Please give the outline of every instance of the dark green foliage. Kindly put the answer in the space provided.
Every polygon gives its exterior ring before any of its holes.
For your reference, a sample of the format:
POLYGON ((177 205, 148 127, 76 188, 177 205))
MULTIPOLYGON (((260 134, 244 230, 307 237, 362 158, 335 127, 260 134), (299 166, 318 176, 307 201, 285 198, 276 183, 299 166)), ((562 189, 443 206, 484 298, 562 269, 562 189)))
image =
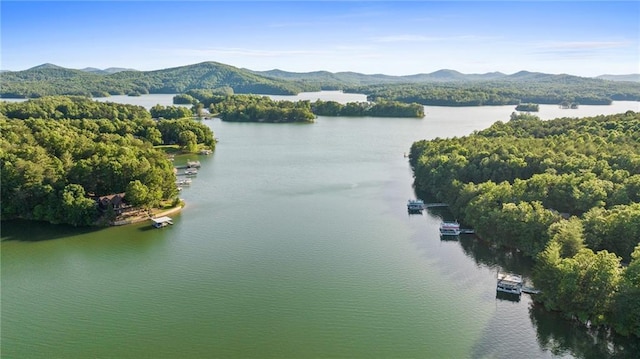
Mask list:
POLYGON ((626 335, 632 334, 640 338, 640 245, 638 245, 632 254, 632 261, 622 274, 619 290, 613 298, 614 304, 612 305, 611 320, 617 331, 626 335))
POLYGON ((318 100, 312 104, 312 110, 314 114, 321 116, 360 116, 383 117, 416 117, 420 118, 424 117, 424 106, 415 103, 409 104, 394 101, 380 101, 375 103, 363 102, 358 103, 351 102, 344 105, 334 101, 324 101, 318 100))
POLYGON ((157 122, 157 129, 160 133, 162 138, 162 143, 167 144, 177 144, 184 147, 188 145, 188 142, 202 143, 210 147, 216 146, 213 133, 210 128, 200 122, 189 119, 179 119, 177 120, 161 120, 157 122))
POLYGON ((198 103, 198 100, 188 94, 178 94, 173 97, 173 104, 194 104, 198 103))
POLYGON ((67 223, 79 226, 94 224, 98 214, 96 203, 91 197, 127 192, 126 199, 137 205, 151 207, 177 196, 173 167, 164 154, 153 148, 153 144, 163 143, 163 138, 185 139, 184 146, 192 148, 200 143, 214 147, 213 132, 202 123, 190 119, 153 121, 149 112, 141 107, 97 102, 84 98, 48 97, 17 103, 0 103, 0 154, 2 219, 21 218, 46 221, 54 223, 67 223))
POLYGON ((157 104, 150 109, 150 113, 153 118, 161 119, 177 119, 191 117, 193 116, 191 109, 181 106, 164 106, 157 104))
POLYGON ((50 120, 69 119, 83 119, 138 120, 151 118, 148 111, 142 106, 104 102, 95 101, 87 97, 75 96, 52 96, 21 102, 12 102, 0 101, 0 112, 12 119, 23 119, 34 118, 50 120))
POLYGON ((627 100, 640 100, 640 84, 629 82, 614 82, 564 75, 546 75, 532 78, 513 77, 490 81, 396 84, 353 86, 344 91, 367 94, 369 100, 375 101, 382 99, 436 106, 471 106, 494 105, 517 105, 521 103, 551 104, 574 103, 593 105, 608 105, 614 100, 618 101, 627 100))
POLYGON ((287 101, 275 101, 266 96, 244 95, 236 95, 232 96, 219 97, 219 102, 210 105, 210 113, 217 113, 223 121, 238 122, 262 122, 277 123, 300 122, 314 122, 315 116, 311 110, 311 105, 309 101, 299 101, 295 102, 287 101))
POLYGON ((516 106, 516 111, 533 112, 538 112, 539 110, 539 105, 534 103, 521 103, 516 106))
POLYGON ((199 101, 198 105, 206 106, 211 113, 218 114, 224 121, 249 122, 308 122, 314 119, 314 115, 327 116, 362 116, 385 117, 424 117, 424 106, 416 104, 406 104, 394 101, 382 101, 378 103, 360 102, 362 103, 351 102, 344 105, 334 101, 324 101, 318 100, 313 103, 306 101, 275 101, 265 96, 245 95, 222 95, 206 90, 193 90, 184 95, 199 101))
POLYGON ((295 82, 273 79, 231 66, 213 62, 205 62, 192 65, 153 71, 124 71, 111 74, 99 74, 57 67, 38 67, 23 71, 3 73, 0 97, 9 97, 28 98, 55 95, 77 95, 90 96, 94 94, 103 95, 107 93, 113 95, 159 93, 182 93, 191 89, 215 89, 227 86, 237 93, 253 93, 285 95, 298 93, 304 90, 319 89, 295 82))
MULTIPOLYGON (((309 73, 293 73, 277 70, 262 72, 252 71, 214 62, 206 62, 197 64, 153 71, 123 71, 111 74, 101 74, 63 68, 51 65, 38 67, 23 71, 2 73, 0 97, 37 97, 62 94, 69 95, 100 96, 130 94, 165 93, 185 93, 190 90, 203 89, 211 90, 216 94, 228 95, 242 93, 288 95, 306 91, 333 90, 368 94, 370 102, 383 100, 446 106, 515 105, 524 102, 547 104, 573 103, 606 105, 614 101, 631 101, 640 100, 640 84, 633 82, 617 82, 566 75, 551 75, 524 71, 511 75, 496 73, 480 75, 466 75, 450 70, 442 70, 434 73, 406 76, 367 75, 349 72, 331 73, 322 71, 309 73)), ((200 99, 207 108, 207 101, 200 99)))
POLYGON ((622 333, 638 333, 640 290, 627 279, 635 269, 638 253, 631 254, 640 241, 640 204, 638 200, 640 165, 640 113, 629 111, 623 114, 577 119, 562 118, 550 121, 540 121, 537 117, 526 114, 514 114, 508 123, 497 122, 489 128, 466 137, 415 142, 411 148, 410 159, 414 169, 416 190, 434 195, 438 201, 448 202, 455 216, 473 227, 480 236, 497 244, 516 248, 537 259, 534 279, 537 287, 544 292, 539 297, 549 309, 559 310, 584 322, 612 325, 622 333), (635 322, 623 318, 623 310, 632 313, 635 322), (619 265, 621 260, 633 262, 626 270, 619 265))

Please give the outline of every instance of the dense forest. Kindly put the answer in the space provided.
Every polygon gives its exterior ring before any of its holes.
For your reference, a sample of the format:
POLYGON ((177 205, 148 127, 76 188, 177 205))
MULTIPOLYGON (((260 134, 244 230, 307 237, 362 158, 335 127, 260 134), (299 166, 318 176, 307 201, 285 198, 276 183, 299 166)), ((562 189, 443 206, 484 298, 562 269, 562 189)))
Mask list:
POLYGON ((96 197, 126 192, 125 198, 130 204, 148 208, 157 206, 162 202, 176 200, 177 191, 173 166, 164 153, 153 146, 163 144, 177 144, 185 150, 198 150, 198 145, 215 146, 213 133, 207 126, 191 119, 153 120, 147 110, 139 106, 97 102, 83 97, 45 97, 18 103, 0 102, 0 174, 2 178, 1 197, 1 219, 21 218, 82 226, 96 224, 99 214, 95 201, 96 197))
POLYGON ((578 119, 562 118, 544 122, 530 114, 513 114, 509 122, 497 122, 489 128, 465 137, 415 142, 411 148, 410 161, 414 170, 416 190, 449 204, 453 215, 474 228, 480 237, 495 244, 515 248, 537 259, 533 279, 542 293, 537 297, 548 308, 596 325, 609 325, 622 334, 640 336, 640 113, 629 111, 623 114, 578 119))
POLYGON ((275 101, 266 96, 246 95, 233 95, 231 96, 217 96, 215 102, 210 103, 209 108, 210 113, 217 114, 223 121, 236 122, 264 122, 271 123, 314 122, 316 116, 311 111, 311 106, 309 101, 275 101))
POLYGON ((391 101, 381 100, 377 102, 350 102, 343 105, 334 101, 324 101, 318 100, 312 104, 312 110, 314 114, 321 116, 341 116, 345 117, 356 116, 387 117, 413 117, 420 118, 424 117, 424 106, 415 103, 409 104, 396 101, 391 101))
POLYGON ((334 101, 324 101, 318 100, 312 103, 308 101, 275 101, 265 96, 224 94, 225 89, 217 90, 198 89, 174 96, 173 103, 178 104, 193 104, 197 113, 198 109, 207 108, 210 113, 219 115, 223 121, 284 122, 304 122, 311 121, 317 116, 345 116, 402 117, 415 117, 420 118, 424 117, 424 106, 417 104, 408 104, 395 101, 380 101, 375 103, 367 102, 351 102, 344 105, 334 101))
POLYGON ((529 112, 538 112, 539 110, 539 106, 538 104, 530 103, 521 103, 516 106, 516 111, 529 112))
POLYGON ((3 72, 0 87, 0 97, 11 98, 31 98, 54 95, 77 95, 97 97, 106 97, 110 95, 161 93, 182 93, 190 89, 200 88, 213 89, 227 86, 237 93, 252 93, 285 95, 298 93, 302 91, 318 90, 321 88, 305 85, 297 82, 274 79, 255 74, 249 71, 214 62, 206 62, 198 64, 153 71, 123 71, 111 74, 103 74, 64 68, 48 64, 22 71, 10 72, 3 72))
POLYGON ((640 101, 640 84, 631 82, 618 82, 572 77, 566 79, 553 77, 527 80, 526 76, 519 80, 499 80, 467 83, 466 82, 405 84, 389 85, 374 85, 351 87, 345 90, 349 92, 368 94, 368 100, 375 101, 381 99, 420 103, 424 105, 443 106, 517 105, 524 102, 542 104, 559 104, 563 102, 576 103, 588 105, 609 105, 613 101, 640 101))
POLYGON ((572 103, 606 105, 613 101, 640 100, 640 83, 628 81, 614 81, 565 75, 555 75, 522 71, 511 75, 494 73, 467 75, 451 70, 440 70, 433 73, 404 76, 368 75, 349 72, 333 73, 322 71, 307 73, 294 73, 277 70, 261 72, 252 71, 214 62, 205 62, 197 64, 153 71, 120 71, 115 73, 93 72, 69 69, 47 64, 23 71, 3 72, 0 87, 0 97, 30 98, 51 95, 80 95, 98 97, 129 94, 134 95, 153 93, 184 93, 190 90, 199 89, 222 91, 228 94, 273 94, 288 95, 306 91, 333 90, 366 94, 371 102, 382 100, 445 106, 515 105, 522 102, 545 104, 558 104, 564 101, 572 103))

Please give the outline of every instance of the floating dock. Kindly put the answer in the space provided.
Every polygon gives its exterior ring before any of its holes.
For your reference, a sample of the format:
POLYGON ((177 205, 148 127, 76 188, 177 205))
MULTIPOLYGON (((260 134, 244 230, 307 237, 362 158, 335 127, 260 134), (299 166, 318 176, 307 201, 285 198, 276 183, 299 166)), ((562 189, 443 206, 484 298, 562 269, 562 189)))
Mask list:
POLYGON ((532 287, 524 286, 523 286, 521 290, 523 293, 532 294, 539 294, 541 291, 532 287))

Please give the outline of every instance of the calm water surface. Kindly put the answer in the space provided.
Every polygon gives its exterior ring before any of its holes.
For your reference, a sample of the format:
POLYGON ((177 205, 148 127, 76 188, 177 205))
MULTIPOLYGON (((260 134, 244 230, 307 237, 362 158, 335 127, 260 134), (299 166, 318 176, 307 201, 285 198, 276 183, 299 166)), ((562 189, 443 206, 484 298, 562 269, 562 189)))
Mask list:
MULTIPOLYGON (((470 236, 447 242, 438 236, 438 223, 448 213, 436 211, 410 216, 406 210, 406 200, 413 197, 411 169, 403 156, 414 140, 466 135, 500 120, 507 121, 513 106, 470 108, 427 107, 425 119, 320 117, 314 125, 226 123, 216 119, 205 122, 221 140, 212 156, 197 156, 203 165, 192 185, 181 193, 188 206, 174 218, 175 225, 161 230, 150 229, 150 223, 91 231, 21 222, 2 223, 2 318, 2 358, 328 358, 494 358, 605 357, 611 349, 630 357, 638 343, 619 339, 609 344, 597 333, 591 333, 534 307, 528 294, 519 299, 495 297, 495 273, 500 267, 528 275, 531 262, 518 256, 487 247, 470 236)), ((589 107, 566 111, 542 106, 540 116, 584 116, 589 107)), ((638 110, 637 102, 616 103, 617 111, 638 110)), ((334 99, 346 102, 337 92, 334 99)))

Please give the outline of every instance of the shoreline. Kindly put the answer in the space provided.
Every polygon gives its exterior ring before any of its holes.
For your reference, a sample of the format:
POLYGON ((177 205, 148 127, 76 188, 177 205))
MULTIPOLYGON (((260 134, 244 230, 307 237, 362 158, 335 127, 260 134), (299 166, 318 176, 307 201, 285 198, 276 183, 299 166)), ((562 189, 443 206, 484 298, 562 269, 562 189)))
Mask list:
POLYGON ((119 226, 133 224, 141 223, 149 220, 153 218, 165 216, 177 213, 181 211, 187 205, 182 199, 177 206, 164 210, 155 213, 158 209, 152 209, 151 212, 153 214, 142 217, 137 217, 124 220, 116 221, 112 222, 109 226, 119 226))

